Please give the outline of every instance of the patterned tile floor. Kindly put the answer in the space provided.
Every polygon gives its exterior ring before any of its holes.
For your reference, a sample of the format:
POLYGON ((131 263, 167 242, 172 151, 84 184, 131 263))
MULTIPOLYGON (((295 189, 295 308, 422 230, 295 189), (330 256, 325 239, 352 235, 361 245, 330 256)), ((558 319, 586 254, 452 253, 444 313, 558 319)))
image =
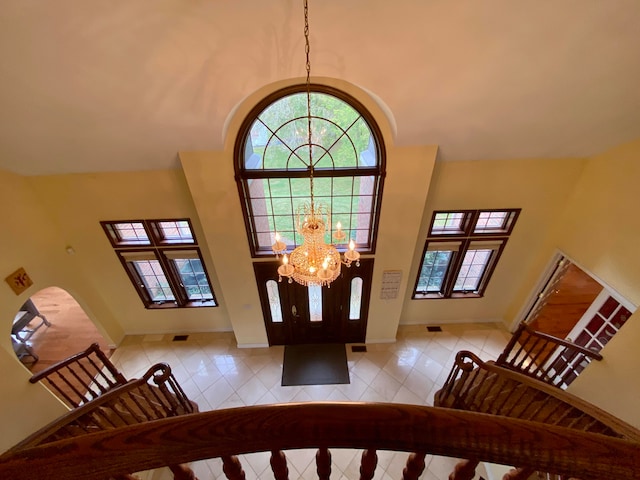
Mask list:
MULTIPOLYGON (((232 333, 213 333, 191 334, 186 341, 173 341, 173 335, 128 336, 114 354, 111 361, 129 378, 141 376, 153 363, 168 362, 176 377, 188 396, 198 404, 201 411, 249 405, 289 402, 320 401, 374 401, 432 405, 434 395, 447 378, 456 351, 469 349, 486 361, 497 358, 511 335, 499 324, 457 324, 442 326, 442 332, 429 332, 424 325, 400 326, 395 344, 367 344, 367 352, 354 352, 347 348, 351 384, 341 385, 281 387, 283 347, 238 349, 232 333)), ((353 450, 332 450, 332 479, 357 479, 361 452, 353 450)), ((295 450, 286 452, 289 463, 290 479, 316 479, 313 450, 295 450)), ((399 479, 407 457, 407 453, 379 452, 379 461, 374 480, 399 479)), ((269 453, 244 455, 241 459, 247 480, 273 478, 269 464, 269 453)), ((446 480, 456 463, 456 459, 429 456, 427 466, 421 478, 427 480, 446 480)), ((217 459, 193 463, 192 467, 200 480, 224 478, 221 461, 217 459)), ((172 478, 167 469, 145 476, 150 480, 163 480, 172 478)), ((483 473, 479 469, 476 478, 483 473)))

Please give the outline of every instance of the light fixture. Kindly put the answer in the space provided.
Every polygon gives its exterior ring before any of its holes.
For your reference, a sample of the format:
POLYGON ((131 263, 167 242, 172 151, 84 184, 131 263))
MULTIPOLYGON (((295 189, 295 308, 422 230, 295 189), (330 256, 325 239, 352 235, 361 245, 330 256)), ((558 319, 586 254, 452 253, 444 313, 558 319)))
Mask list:
MULTIPOLYGON (((289 256, 286 252, 287 246, 276 231, 272 250, 277 255, 282 255, 282 265, 278 266, 279 281, 285 276, 291 284, 294 279, 298 283, 305 286, 313 285, 328 286, 340 275, 342 263, 349 267, 354 262, 358 267, 360 255, 356 250, 354 239, 350 240, 348 249, 344 254, 344 259, 333 244, 327 244, 324 239, 327 227, 331 228, 331 213, 329 207, 321 204, 316 204, 314 198, 314 170, 313 155, 310 74, 308 2, 304 0, 306 71, 307 128, 309 156, 310 202, 303 205, 297 210, 295 226, 296 230, 303 238, 303 243, 294 249, 289 256)), ((338 222, 332 236, 337 242, 341 242, 345 239, 346 235, 338 222)))

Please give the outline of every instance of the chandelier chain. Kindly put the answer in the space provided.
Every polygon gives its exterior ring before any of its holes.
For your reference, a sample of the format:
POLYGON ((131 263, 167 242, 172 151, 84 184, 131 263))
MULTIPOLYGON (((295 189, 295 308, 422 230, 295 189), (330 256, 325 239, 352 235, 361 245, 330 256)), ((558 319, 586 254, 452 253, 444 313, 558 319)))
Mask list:
POLYGON ((308 10, 308 0, 304 0, 304 18, 305 24, 304 28, 306 63, 306 84, 307 106, 308 136, 309 158, 310 182, 311 213, 313 214, 314 208, 314 187, 313 178, 314 168, 312 154, 311 106, 311 98, 310 75, 311 70, 310 57, 309 27, 308 10))
MULTIPOLYGON (((306 63, 307 136, 309 155, 310 204, 303 204, 298 208, 296 218, 296 230, 303 239, 302 244, 295 247, 288 257, 286 253, 287 246, 285 242, 281 241, 279 234, 275 232, 275 241, 271 248, 276 255, 283 254, 282 264, 277 269, 280 282, 284 276, 290 283, 294 280, 299 284, 307 286, 311 285, 328 286, 341 275, 341 265, 349 266, 354 262, 358 267, 360 255, 355 249, 355 243, 352 239, 342 261, 341 255, 331 242, 327 243, 324 238, 328 226, 331 237, 331 211, 329 207, 321 204, 316 207, 314 195, 314 172, 311 100, 309 23, 308 12, 308 0, 304 0, 304 27, 306 63)), ((332 237, 341 242, 347 237, 338 222, 336 231, 332 237)))

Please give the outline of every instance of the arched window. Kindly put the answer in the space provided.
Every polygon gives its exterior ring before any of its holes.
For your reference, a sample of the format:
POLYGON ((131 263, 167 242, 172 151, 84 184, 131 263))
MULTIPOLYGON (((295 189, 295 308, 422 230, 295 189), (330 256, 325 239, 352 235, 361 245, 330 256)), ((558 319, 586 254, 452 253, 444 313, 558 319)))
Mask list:
MULTIPOLYGON (((305 85, 298 85, 281 90, 264 99, 250 113, 241 127, 235 146, 235 161, 236 175, 252 256, 272 255, 271 247, 276 230, 290 249, 298 246, 302 241, 295 229, 295 214, 300 206, 310 200, 307 94, 305 85)), ((345 250, 350 238, 355 241, 359 252, 374 254, 384 174, 385 158, 381 134, 372 117, 358 101, 341 91, 325 86, 311 85, 311 108, 312 154, 315 202, 329 206, 333 228, 339 221, 346 236, 344 243, 335 245, 339 249, 345 250)), ((327 230, 325 242, 332 243, 331 232, 327 230)))

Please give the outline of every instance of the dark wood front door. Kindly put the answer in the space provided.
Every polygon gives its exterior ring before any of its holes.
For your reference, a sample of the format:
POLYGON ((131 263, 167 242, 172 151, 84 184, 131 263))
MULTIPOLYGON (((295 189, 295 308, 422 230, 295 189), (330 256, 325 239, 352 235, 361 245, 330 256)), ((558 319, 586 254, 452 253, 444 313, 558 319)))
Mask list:
POLYGON ((373 267, 373 259, 361 259, 359 267, 342 267, 341 274, 329 287, 305 287, 294 282, 290 283, 285 278, 279 283, 277 271, 278 263, 272 262, 255 263, 254 267, 265 323, 270 345, 310 343, 349 343, 364 342, 365 337, 373 267))

